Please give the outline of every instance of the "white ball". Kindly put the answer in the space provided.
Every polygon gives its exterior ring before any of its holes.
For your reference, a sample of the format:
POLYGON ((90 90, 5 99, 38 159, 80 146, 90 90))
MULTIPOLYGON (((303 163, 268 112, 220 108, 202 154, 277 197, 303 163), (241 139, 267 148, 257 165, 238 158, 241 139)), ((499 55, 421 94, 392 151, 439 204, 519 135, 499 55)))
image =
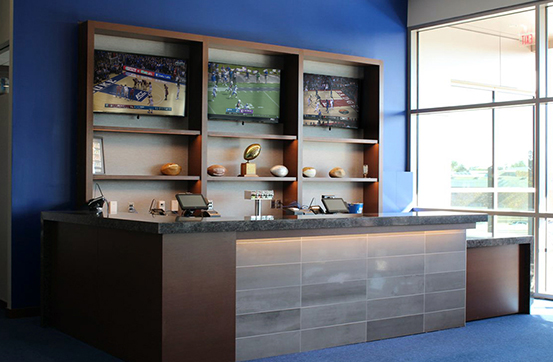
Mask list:
POLYGON ((274 165, 270 170, 271 174, 272 174, 277 177, 285 177, 288 173, 289 172, 287 168, 283 165, 274 165))

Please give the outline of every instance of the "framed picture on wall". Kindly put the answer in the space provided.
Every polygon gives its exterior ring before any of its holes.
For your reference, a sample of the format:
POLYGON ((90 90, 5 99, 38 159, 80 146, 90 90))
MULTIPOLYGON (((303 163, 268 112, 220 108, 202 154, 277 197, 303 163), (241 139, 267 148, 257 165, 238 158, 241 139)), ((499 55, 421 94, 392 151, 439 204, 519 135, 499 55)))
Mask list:
POLYGON ((103 145, 103 137, 93 137, 93 144, 92 157, 93 175, 101 175, 105 174, 104 150, 103 145))

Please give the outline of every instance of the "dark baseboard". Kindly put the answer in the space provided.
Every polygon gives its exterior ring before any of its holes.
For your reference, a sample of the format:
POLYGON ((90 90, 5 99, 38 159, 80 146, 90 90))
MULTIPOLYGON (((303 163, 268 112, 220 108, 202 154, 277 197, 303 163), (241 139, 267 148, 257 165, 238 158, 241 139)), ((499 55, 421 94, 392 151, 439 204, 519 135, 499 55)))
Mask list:
POLYGON ((0 309, 6 309, 7 307, 7 303, 5 301, 1 300, 0 301, 0 309))
POLYGON ((29 307, 31 308, 10 309, 6 309, 6 317, 10 319, 11 319, 40 316, 40 308, 38 307, 29 307))

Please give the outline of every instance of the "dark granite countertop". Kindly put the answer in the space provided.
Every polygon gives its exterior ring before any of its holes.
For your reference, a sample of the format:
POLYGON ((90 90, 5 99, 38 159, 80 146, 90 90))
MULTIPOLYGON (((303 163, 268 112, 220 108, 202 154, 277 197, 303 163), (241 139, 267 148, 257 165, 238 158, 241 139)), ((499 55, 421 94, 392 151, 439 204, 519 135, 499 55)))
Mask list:
POLYGON ((407 226, 428 225, 471 224, 487 220, 487 214, 478 214, 443 212, 416 212, 392 214, 348 214, 285 216, 271 220, 252 220, 241 218, 190 218, 171 216, 155 216, 147 214, 119 214, 106 217, 99 217, 83 212, 42 212, 42 220, 63 222, 159 234, 188 233, 217 232, 236 232, 315 229, 407 226))
POLYGON ((467 248, 475 248, 488 247, 509 245, 526 244, 531 244, 533 241, 533 236, 515 236, 511 237, 507 237, 487 238, 467 238, 467 248))

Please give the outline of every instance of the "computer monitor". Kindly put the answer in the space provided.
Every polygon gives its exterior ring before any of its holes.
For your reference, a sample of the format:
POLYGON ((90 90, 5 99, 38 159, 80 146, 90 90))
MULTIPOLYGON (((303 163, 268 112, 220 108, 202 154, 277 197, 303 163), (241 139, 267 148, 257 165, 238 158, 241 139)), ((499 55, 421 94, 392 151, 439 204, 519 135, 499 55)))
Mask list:
POLYGON ((208 210, 208 202, 202 194, 191 194, 183 193, 181 194, 177 194, 176 197, 180 207, 183 211, 185 216, 191 216, 195 210, 208 210))
POLYGON ((341 198, 322 198, 322 202, 326 210, 326 213, 347 213, 349 212, 348 207, 344 200, 341 198))

